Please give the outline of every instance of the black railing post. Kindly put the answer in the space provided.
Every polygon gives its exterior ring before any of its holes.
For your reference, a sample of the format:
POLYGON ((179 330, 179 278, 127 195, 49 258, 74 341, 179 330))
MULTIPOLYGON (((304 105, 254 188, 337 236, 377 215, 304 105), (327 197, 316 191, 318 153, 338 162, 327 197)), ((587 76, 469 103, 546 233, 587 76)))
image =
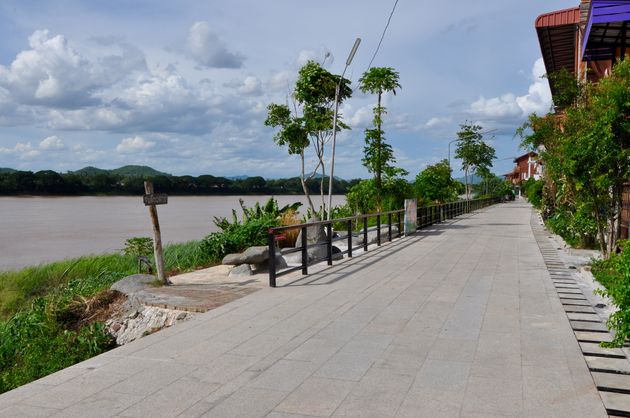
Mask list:
POLYGON ((378 215, 377 213, 377 246, 380 246, 381 244, 381 237, 380 233, 381 225, 381 220, 380 211, 378 215))
POLYGON ((367 216, 363 218, 363 237, 364 235, 363 241, 364 251, 367 252, 368 250, 368 220, 367 216))
POLYGON ((302 252, 301 250, 302 258, 302 274, 307 276, 308 272, 308 264, 307 231, 307 227, 303 226, 301 230, 302 234, 301 233, 301 238, 302 252))
POLYGON ((348 258, 352 258, 353 243, 352 240, 353 236, 352 221, 351 219, 347 221, 347 231, 348 237, 347 235, 348 254, 348 258))
POLYGON ((392 214, 390 213, 388 213, 388 241, 391 242, 392 240, 392 214))
POLYGON ((276 276, 275 253, 275 237, 273 229, 269 228, 268 233, 269 258, 269 286, 275 288, 276 286, 276 276))
POLYGON ((332 244, 332 223, 330 222, 326 225, 327 239, 326 245, 327 247, 327 263, 329 266, 333 264, 332 261, 333 261, 332 244))
POLYGON ((398 231, 397 238, 400 238, 402 235, 402 215, 401 217, 402 212, 398 212, 397 216, 398 226, 398 231))

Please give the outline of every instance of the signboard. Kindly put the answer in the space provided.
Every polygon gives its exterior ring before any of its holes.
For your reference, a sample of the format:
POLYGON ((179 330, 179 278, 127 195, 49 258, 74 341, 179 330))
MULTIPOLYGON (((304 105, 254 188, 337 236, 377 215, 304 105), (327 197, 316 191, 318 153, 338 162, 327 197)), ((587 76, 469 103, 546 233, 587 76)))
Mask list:
POLYGON ((404 226, 404 230, 405 236, 416 232, 417 216, 417 199, 405 199, 405 209, 404 226))
POLYGON ((156 205, 167 204, 168 202, 168 195, 163 193, 153 193, 149 194, 144 194, 143 199, 145 206, 156 205))

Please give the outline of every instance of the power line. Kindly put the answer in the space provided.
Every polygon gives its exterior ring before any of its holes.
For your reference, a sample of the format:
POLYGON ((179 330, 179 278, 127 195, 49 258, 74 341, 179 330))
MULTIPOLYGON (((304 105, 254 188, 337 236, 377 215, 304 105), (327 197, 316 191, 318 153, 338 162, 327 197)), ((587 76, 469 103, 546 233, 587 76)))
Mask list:
POLYGON ((379 51, 387 30, 389 26, 399 0, 396 0, 390 13, 387 22, 380 39, 376 49, 368 65, 367 71, 371 68, 373 62, 377 55, 379 51))

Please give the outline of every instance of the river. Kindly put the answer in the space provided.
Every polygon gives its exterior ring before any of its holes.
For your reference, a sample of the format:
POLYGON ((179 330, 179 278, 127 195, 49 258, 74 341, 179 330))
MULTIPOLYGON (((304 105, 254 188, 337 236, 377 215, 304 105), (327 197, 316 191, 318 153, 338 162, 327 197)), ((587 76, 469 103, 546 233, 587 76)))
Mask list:
MULTIPOLYGON (((80 197, 0 197, 0 271, 11 270, 26 266, 85 255, 117 251, 124 247, 125 239, 137 236, 152 236, 150 217, 141 197, 84 196, 80 197)), ((212 221, 214 216, 230 216, 234 208, 240 216, 239 196, 170 196, 167 205, 157 205, 163 241, 169 243, 198 240, 217 229, 212 221)), ((276 196, 280 206, 298 201, 306 203, 304 196, 276 196)), ((262 204, 268 200, 269 196, 242 196, 246 206, 251 207, 258 201, 262 204)), ((333 205, 345 203, 345 196, 333 196, 333 205)), ((306 212, 306 206, 302 206, 302 211, 306 212)))

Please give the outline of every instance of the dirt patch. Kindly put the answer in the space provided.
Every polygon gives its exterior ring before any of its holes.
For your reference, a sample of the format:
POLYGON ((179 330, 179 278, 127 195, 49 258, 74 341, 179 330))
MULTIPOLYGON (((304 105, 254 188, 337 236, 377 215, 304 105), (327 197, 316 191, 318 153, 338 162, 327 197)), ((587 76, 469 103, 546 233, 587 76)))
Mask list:
POLYGON ((118 291, 110 290, 105 290, 87 299, 79 296, 75 297, 72 302, 62 309, 56 312, 57 319, 63 324, 66 329, 73 330, 78 330, 82 327, 91 323, 98 322, 104 322, 121 311, 123 305, 126 301, 127 297, 118 291))

